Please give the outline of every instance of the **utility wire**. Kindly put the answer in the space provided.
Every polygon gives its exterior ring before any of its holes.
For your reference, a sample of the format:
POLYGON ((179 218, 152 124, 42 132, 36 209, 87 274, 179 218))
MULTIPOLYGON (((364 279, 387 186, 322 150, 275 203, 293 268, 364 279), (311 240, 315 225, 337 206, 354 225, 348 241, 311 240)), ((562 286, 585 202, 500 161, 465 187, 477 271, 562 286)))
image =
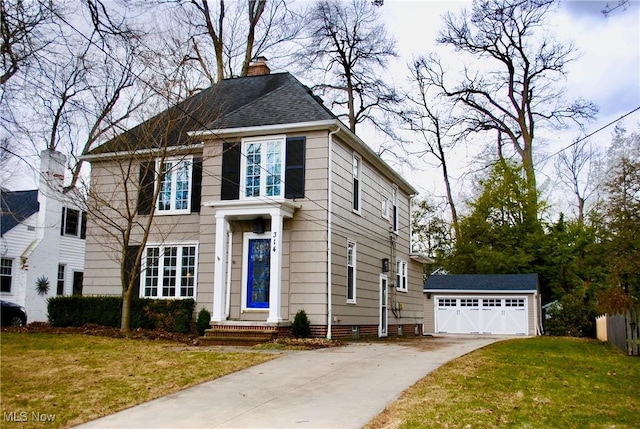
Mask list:
MULTIPOLYGON (((148 87, 158 95, 162 97, 166 96, 156 89, 155 86, 145 80, 142 76, 131 69, 128 65, 124 64, 110 53, 106 51, 104 47, 98 45, 95 41, 88 37, 58 13, 52 10, 59 19, 88 42, 96 47, 120 66, 130 71, 133 76, 146 86, 148 87)), ((353 227, 353 229, 362 231, 358 235, 376 240, 381 239, 387 240, 389 237, 383 234, 379 234, 351 220, 333 213, 333 215, 340 218, 353 227)), ((229 143, 223 137, 218 135, 211 129, 183 108, 179 103, 170 100, 165 98, 171 103, 172 107, 179 109, 181 113, 193 120, 204 129, 208 131, 223 143, 229 143)), ((328 209, 323 206, 317 201, 308 198, 306 199, 321 208, 321 210, 328 212, 328 209)), ((218 178, 221 180, 228 180, 220 175, 209 173, 210 177, 218 178)), ((273 205, 279 204, 275 199, 268 197, 263 197, 267 200, 271 200, 273 205)), ((316 221, 325 224, 326 220, 316 218, 316 221)), ((398 232, 409 228, 410 224, 399 229, 398 232)), ((247 158, 247 155, 241 152, 241 156, 247 158)), ((129 132, 128 128, 125 132, 129 132)), ((281 181, 283 185, 285 181, 281 181)))
POLYGON ((630 111, 616 119, 612 121, 592 132, 578 139, 572 143, 550 155, 541 160, 540 162, 544 162, 551 158, 572 147, 592 136, 600 132, 619 121, 639 110, 640 110, 640 105, 634 109, 630 111))

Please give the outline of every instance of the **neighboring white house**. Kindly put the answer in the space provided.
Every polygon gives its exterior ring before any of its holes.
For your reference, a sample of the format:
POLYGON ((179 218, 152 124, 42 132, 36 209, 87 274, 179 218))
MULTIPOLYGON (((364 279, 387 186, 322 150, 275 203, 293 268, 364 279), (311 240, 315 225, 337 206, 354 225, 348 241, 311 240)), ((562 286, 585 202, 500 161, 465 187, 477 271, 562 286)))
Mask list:
POLYGON ((63 190, 63 182, 66 158, 60 152, 46 150, 41 153, 41 176, 38 190, 10 191, 1 188, 0 245, 0 298, 24 306, 27 312, 28 322, 47 321, 47 298, 59 295, 81 294, 84 266, 86 215, 78 206, 74 190, 63 190), (41 283, 48 283, 49 287, 47 292, 37 289, 39 278, 41 283))

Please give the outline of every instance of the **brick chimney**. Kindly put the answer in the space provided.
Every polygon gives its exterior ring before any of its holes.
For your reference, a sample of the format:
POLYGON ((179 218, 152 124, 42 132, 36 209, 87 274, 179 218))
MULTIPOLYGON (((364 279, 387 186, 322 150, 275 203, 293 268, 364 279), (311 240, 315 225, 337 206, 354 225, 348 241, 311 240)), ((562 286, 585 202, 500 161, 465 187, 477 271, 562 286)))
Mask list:
POLYGON ((267 57, 261 56, 254 59, 250 64, 247 72, 247 76, 253 76, 266 75, 270 74, 270 69, 267 64, 267 57))

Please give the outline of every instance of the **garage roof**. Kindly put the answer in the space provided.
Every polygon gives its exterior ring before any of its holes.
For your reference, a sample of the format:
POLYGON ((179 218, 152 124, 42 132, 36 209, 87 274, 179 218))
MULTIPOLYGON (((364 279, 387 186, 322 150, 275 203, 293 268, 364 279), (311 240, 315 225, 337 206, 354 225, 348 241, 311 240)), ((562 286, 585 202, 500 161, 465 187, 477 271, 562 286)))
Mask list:
POLYGON ((521 292, 526 291, 533 292, 537 292, 538 288, 538 273, 530 274, 490 274, 432 275, 425 281, 424 288, 424 292, 438 292, 442 291, 457 292, 474 292, 478 293, 489 292, 521 292))

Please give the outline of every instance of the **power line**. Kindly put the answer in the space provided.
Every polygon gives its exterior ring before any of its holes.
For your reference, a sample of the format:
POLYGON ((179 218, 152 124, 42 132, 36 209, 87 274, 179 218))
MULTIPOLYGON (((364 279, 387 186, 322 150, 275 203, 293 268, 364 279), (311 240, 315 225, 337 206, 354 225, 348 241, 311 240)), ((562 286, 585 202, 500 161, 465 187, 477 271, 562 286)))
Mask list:
POLYGON ((640 110, 640 105, 634 109, 594 131, 578 139, 572 143, 541 160, 540 162, 543 162, 574 146, 592 136, 600 132, 619 121, 639 110, 640 110))
MULTIPOLYGON (((140 82, 149 88, 158 95, 167 99, 171 105, 204 129, 208 131, 223 143, 229 143, 226 139, 219 135, 185 109, 179 103, 172 101, 162 93, 153 85, 145 80, 140 74, 132 70, 130 66, 122 63, 119 59, 114 57, 111 53, 106 51, 104 47, 98 45, 95 41, 88 37, 58 13, 53 11, 61 21, 69 27, 92 45, 96 47, 120 66, 131 73, 140 82)), ((333 213, 334 216, 344 221, 346 225, 342 227, 346 231, 353 232, 360 230, 356 235, 374 240, 386 240, 390 237, 382 233, 378 233, 358 223, 343 216, 333 213), (347 229, 347 225, 352 226, 351 230, 347 229)), ((324 219, 316 218, 309 213, 305 213, 308 221, 324 225, 327 221, 324 219)), ((307 197, 306 200, 317 206, 323 211, 328 213, 328 209, 315 200, 307 197)), ((208 172, 209 177, 217 178, 221 181, 230 180, 219 174, 208 172)), ((273 205, 279 204, 273 197, 263 197, 273 205)), ((409 229, 410 219, 409 224, 405 227, 399 228, 399 231, 409 229)), ((248 159, 246 154, 241 152, 240 155, 248 159)), ((131 131, 127 129, 123 131, 127 133, 131 131)), ((260 168, 266 171, 264 167, 260 166, 260 168)), ((280 181, 284 185, 285 181, 280 181)))

